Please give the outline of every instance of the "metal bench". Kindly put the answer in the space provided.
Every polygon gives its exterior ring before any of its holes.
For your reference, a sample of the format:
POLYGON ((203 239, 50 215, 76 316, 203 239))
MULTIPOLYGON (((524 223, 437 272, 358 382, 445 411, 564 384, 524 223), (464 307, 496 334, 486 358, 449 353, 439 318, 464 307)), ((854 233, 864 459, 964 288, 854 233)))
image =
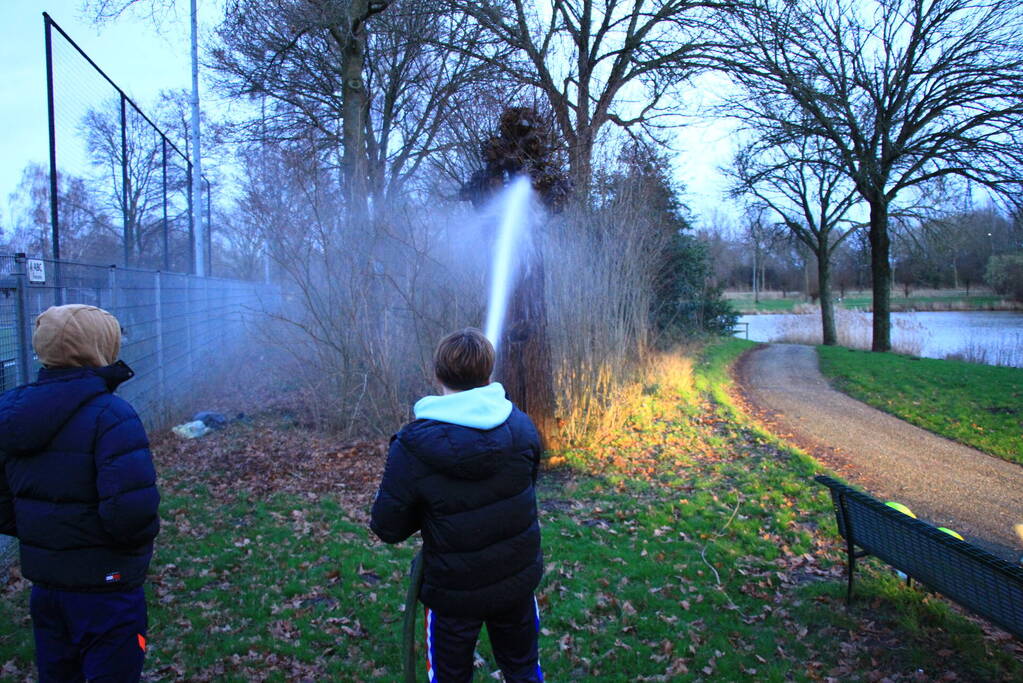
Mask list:
POLYGON ((867 495, 830 477, 818 476, 816 480, 830 489, 839 532, 846 540, 848 571, 847 604, 851 602, 856 559, 870 555, 877 557, 933 591, 942 594, 1018 637, 1023 639, 1023 568, 1009 563, 967 542, 955 538, 931 525, 906 515, 867 495))

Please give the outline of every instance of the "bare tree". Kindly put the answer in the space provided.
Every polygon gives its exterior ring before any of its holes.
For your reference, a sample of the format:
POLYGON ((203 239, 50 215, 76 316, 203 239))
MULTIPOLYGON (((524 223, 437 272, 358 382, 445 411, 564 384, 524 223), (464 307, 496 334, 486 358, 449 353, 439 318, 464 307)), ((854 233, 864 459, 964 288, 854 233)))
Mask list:
POLYGON ((837 342, 831 286, 831 263, 833 254, 843 241, 858 228, 858 224, 845 220, 845 216, 857 199, 856 191, 846 176, 830 162, 832 155, 820 138, 805 138, 775 146, 769 145, 770 136, 763 136, 748 145, 736 155, 735 162, 729 173, 734 181, 733 191, 735 195, 750 194, 772 211, 793 236, 808 247, 817 260, 818 289, 820 300, 823 344, 833 345, 837 342))
POLYGON ((379 17, 367 55, 367 91, 371 97, 367 139, 371 194, 393 202, 413 184, 421 189, 424 183, 424 164, 443 152, 455 148, 465 138, 465 126, 477 127, 479 121, 466 122, 465 115, 502 86, 502 79, 496 70, 478 62, 467 54, 441 49, 435 43, 455 38, 471 49, 479 49, 481 31, 464 16, 444 17, 438 1, 398 4, 379 17))
POLYGON ((175 10, 176 0, 82 0, 81 5, 83 11, 87 14, 92 16, 95 23, 99 24, 117 19, 130 11, 135 11, 149 19, 158 29, 161 25, 163 20, 175 10))
POLYGON ((591 182, 594 146, 602 129, 610 122, 624 129, 645 128, 648 134, 661 118, 673 113, 664 96, 705 64, 708 28, 715 16, 707 9, 716 3, 697 0, 664 0, 653 4, 640 0, 554 0, 546 3, 527 0, 445 0, 452 10, 469 17, 484 30, 491 50, 469 49, 457 40, 442 43, 447 49, 467 54, 502 71, 514 81, 534 88, 545 96, 560 134, 568 148, 571 176, 576 188, 588 191, 591 182), (509 57, 502 54, 503 46, 514 51, 509 57))
POLYGON ((812 0, 796 3, 785 0, 754 0, 735 12, 729 26, 728 46, 719 56, 743 93, 731 103, 734 116, 753 122, 776 142, 818 137, 836 151, 830 163, 848 176, 870 209, 869 227, 873 289, 873 351, 890 351, 890 291, 891 283, 889 215, 896 198, 940 177, 960 177, 1015 199, 1023 186, 1023 88, 1023 9, 1016 0, 812 0))
MULTIPOLYGON (((98 206, 94 195, 85 179, 63 172, 58 176, 58 201, 61 207, 62 225, 62 257, 71 261, 90 261, 107 262, 117 255, 117 243, 108 213, 98 206)), ((12 249, 44 257, 51 253, 50 197, 49 170, 41 164, 31 163, 24 168, 18 187, 9 197, 11 228, 9 237, 12 249)))
MULTIPOLYGON (((478 230, 466 229, 465 222, 477 220, 463 212, 454 220, 450 211, 441 216, 417 201, 390 204, 377 208, 377 230, 350 230, 341 190, 343 178, 317 155, 309 155, 305 144, 250 144, 243 146, 242 185, 231 220, 238 232, 259 235, 266 243, 274 280, 284 288, 289 303, 277 313, 278 332, 271 341, 295 356, 295 379, 306 386, 307 406, 326 423, 354 435, 390 432, 406 420, 410 398, 430 389, 432 351, 437 339, 453 328, 482 321, 485 250, 478 230)), ((259 242, 249 242, 251 255, 259 242)))
POLYGON ((161 135, 134 107, 120 99, 109 101, 105 107, 88 111, 81 123, 93 167, 97 170, 101 179, 96 185, 110 189, 101 193, 100 202, 115 216, 120 217, 125 266, 139 266, 152 247, 152 242, 164 227, 161 208, 164 200, 162 176, 163 160, 163 148, 161 135))
POLYGON ((211 52, 212 62, 221 75, 221 89, 229 95, 253 98, 261 111, 242 128, 246 137, 271 142, 303 142, 328 159, 341 149, 348 205, 361 213, 369 196, 384 202, 406 190, 426 160, 449 143, 444 134, 449 117, 481 89, 493 73, 467 57, 437 48, 434 43, 457 39, 473 50, 474 35, 481 32, 466 19, 443 15, 433 0, 415 3, 344 2, 340 0, 291 0, 271 4, 249 0, 235 0, 229 7, 219 31, 220 44, 211 52))
POLYGON ((752 258, 751 271, 751 285, 754 296, 754 302, 759 304, 759 295, 765 278, 767 254, 776 248, 785 236, 785 230, 772 221, 765 215, 767 211, 764 205, 756 203, 748 207, 744 217, 743 235, 749 247, 752 258))
MULTIPOLYGON (((204 183, 208 192, 208 181, 203 170, 200 100, 199 87, 199 54, 198 41, 199 29, 197 0, 191 0, 189 17, 190 41, 191 83, 189 138, 191 142, 190 164, 194 171, 191 175, 191 222, 190 233, 194 233, 194 239, 190 237, 191 257, 191 268, 200 275, 207 275, 211 272, 206 264, 207 258, 205 245, 209 244, 210 218, 207 214, 207 204, 204 200, 204 183)), ((148 12, 148 19, 160 33, 167 24, 165 18, 175 13, 176 0, 82 0, 83 11, 93 15, 94 22, 98 24, 114 20, 131 11, 148 12)), ((128 254, 127 248, 124 256, 127 262, 128 254)))
MULTIPOLYGON (((291 140, 303 138, 311 126, 332 144, 340 143, 347 208, 356 216, 366 216, 368 196, 368 165, 366 129, 369 102, 364 75, 369 18, 386 10, 390 2, 365 0, 295 0, 291 2, 267 3, 256 0, 234 0, 226 7, 224 19, 218 31, 220 44, 211 51, 213 65, 224 77, 220 84, 229 95, 268 99, 272 104, 273 132, 291 140)), ((262 119, 262 130, 267 131, 266 119, 262 119)))
POLYGON ((940 214, 907 224, 895 237, 900 243, 897 248, 904 256, 901 276, 904 283, 909 281, 918 286, 965 288, 968 295, 972 286, 983 281, 984 270, 990 257, 996 253, 996 247, 1011 230, 1011 222, 992 204, 975 208, 968 203, 959 207, 949 206, 940 214))

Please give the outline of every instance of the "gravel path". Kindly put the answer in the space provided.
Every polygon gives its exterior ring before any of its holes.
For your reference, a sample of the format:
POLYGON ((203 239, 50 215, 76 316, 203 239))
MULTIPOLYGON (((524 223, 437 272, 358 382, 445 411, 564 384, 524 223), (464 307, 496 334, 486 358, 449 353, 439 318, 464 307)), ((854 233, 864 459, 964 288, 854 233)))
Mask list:
POLYGON ((1012 528, 1023 521, 1023 467, 988 455, 909 424, 832 389, 819 370, 817 355, 813 347, 774 343, 748 352, 739 363, 736 377, 754 414, 759 414, 775 434, 798 444, 837 472, 841 477, 883 500, 896 500, 909 506, 918 517, 936 525, 954 529, 971 542, 1011 562, 1020 560, 1023 544, 1012 528))

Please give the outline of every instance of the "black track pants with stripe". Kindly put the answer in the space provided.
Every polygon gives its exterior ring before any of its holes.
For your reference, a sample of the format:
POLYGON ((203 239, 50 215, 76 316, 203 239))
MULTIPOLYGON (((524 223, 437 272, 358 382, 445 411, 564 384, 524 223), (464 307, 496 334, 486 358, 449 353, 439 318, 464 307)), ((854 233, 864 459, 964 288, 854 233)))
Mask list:
POLYGON ((472 680, 474 650, 482 625, 486 625, 494 655, 507 683, 542 683, 544 679, 538 658, 539 611, 534 596, 529 596, 512 610, 485 618, 448 617, 426 608, 426 647, 428 680, 432 683, 464 683, 472 680))
POLYGON ((39 679, 42 683, 69 683, 89 681, 100 683, 128 683, 140 680, 145 656, 147 625, 147 611, 143 587, 123 592, 99 593, 84 593, 47 589, 37 585, 32 588, 30 608, 34 631, 39 679))

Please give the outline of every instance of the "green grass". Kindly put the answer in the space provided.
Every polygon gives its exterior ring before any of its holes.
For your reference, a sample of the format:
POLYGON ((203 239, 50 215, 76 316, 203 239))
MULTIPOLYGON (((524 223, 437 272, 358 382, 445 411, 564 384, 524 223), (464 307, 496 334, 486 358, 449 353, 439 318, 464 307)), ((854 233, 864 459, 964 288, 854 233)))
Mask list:
POLYGON ((791 312, 798 303, 804 303, 803 298, 765 298, 756 303, 750 293, 737 296, 733 296, 727 299, 733 308, 741 314, 762 313, 778 313, 791 312))
POLYGON ((1023 465, 1023 369, 981 365, 958 361, 917 358, 889 353, 883 354, 820 346, 819 350, 821 371, 831 379, 836 387, 856 398, 933 432, 1010 461, 1023 465))
MULTIPOLYGON (((627 426, 599 447, 557 454, 542 475, 539 498, 547 572, 537 593, 542 608, 541 659, 549 681, 758 680, 905 680, 920 668, 933 678, 948 670, 963 680, 1007 680, 1023 676, 1023 664, 945 603, 902 585, 884 565, 867 558, 858 574, 856 605, 846 612, 840 544, 826 490, 811 482, 818 465, 752 425, 728 394, 730 364, 752 343, 731 339, 708 347, 698 358, 664 357, 636 393, 627 426)), ((149 584, 151 649, 146 672, 151 680, 292 680, 399 681, 401 606, 413 543, 392 547, 375 542, 365 527, 365 509, 344 507, 331 488, 263 495, 220 473, 220 457, 229 452, 273 451, 266 463, 293 473, 292 461, 303 456, 286 450, 288 428, 282 424, 268 434, 240 424, 196 444, 209 470, 165 469, 161 534, 149 584)), ((8 587, 0 604, 0 677, 23 678, 31 672, 31 640, 24 581, 8 587)), ((489 680, 494 661, 484 638, 479 650, 485 663, 475 680, 489 680)))
POLYGON ((746 305, 752 306, 753 309, 758 312, 791 312, 799 302, 795 299, 766 299, 759 302, 748 302, 746 305))
MULTIPOLYGON (((991 294, 969 295, 958 294, 936 295, 927 295, 904 297, 893 291, 890 303, 893 310, 909 310, 921 308, 929 310, 985 310, 998 309, 1006 306, 1003 297, 991 294)), ((781 298, 766 298, 754 303, 751 294, 745 293, 728 299, 737 311, 744 314, 761 313, 785 313, 794 311, 796 306, 807 303, 806 299, 801 296, 781 298)), ((873 304, 871 293, 857 293, 846 297, 839 301, 837 291, 834 295, 837 306, 847 309, 869 309, 873 304)))
MULTIPOLYGON (((909 309, 922 304, 943 304, 955 309, 989 309, 1001 305, 1004 301, 1003 297, 988 294, 982 295, 964 295, 900 296, 893 292, 890 302, 891 306, 896 309, 909 309)), ((873 305, 872 297, 868 294, 847 297, 841 301, 840 305, 849 309, 857 308, 864 309, 873 305)))

